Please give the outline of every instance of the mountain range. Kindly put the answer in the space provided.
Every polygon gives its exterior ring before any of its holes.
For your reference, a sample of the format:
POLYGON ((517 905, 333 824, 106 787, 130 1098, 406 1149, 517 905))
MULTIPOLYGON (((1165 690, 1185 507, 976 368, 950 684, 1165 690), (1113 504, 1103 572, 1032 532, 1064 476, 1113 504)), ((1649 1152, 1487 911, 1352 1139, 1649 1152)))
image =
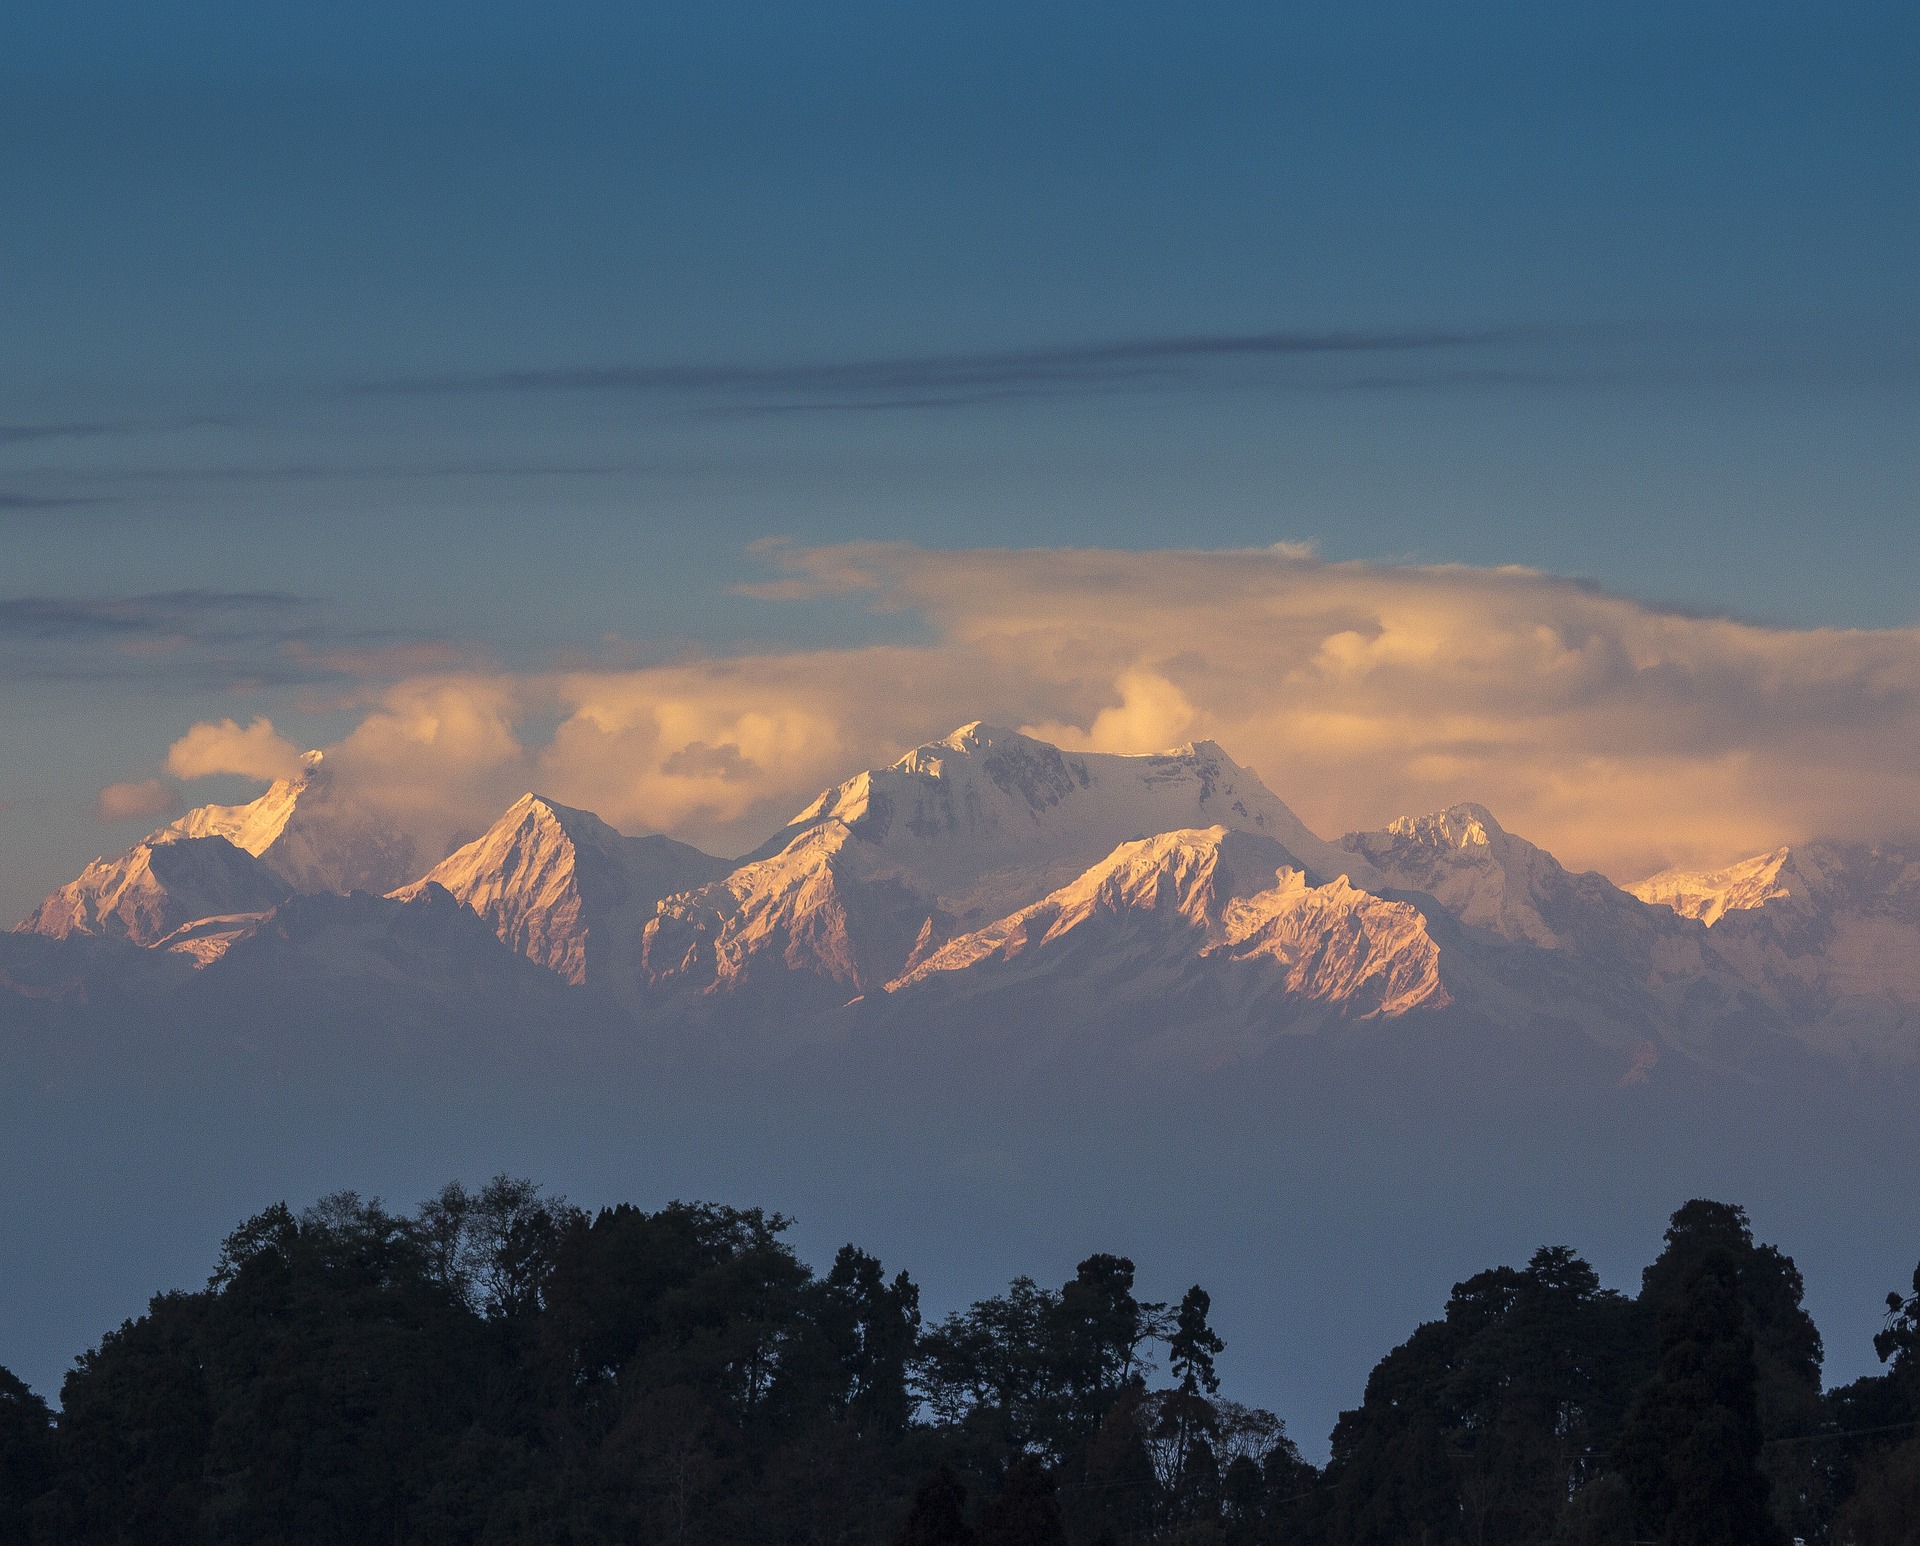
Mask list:
POLYGON ((592 814, 529 792, 475 840, 424 868, 394 826, 341 791, 319 753, 251 804, 197 809, 57 889, 0 944, 0 988, 28 998, 354 990, 456 1003, 469 996, 572 991, 650 1023, 899 1013, 915 1024, 988 1016, 1044 1037, 1114 1027, 1217 1046, 1383 1021, 1571 1029, 1611 1055, 1626 1080, 1643 1079, 1665 1056, 1736 1071, 1766 1063, 1784 1048, 1862 1067, 1920 1062, 1920 854, 1889 844, 1801 843, 1714 872, 1662 874, 1625 889, 1594 873, 1575 873, 1471 803, 1325 841, 1214 742, 1141 756, 1073 752, 979 722, 827 790, 748 855, 723 860, 663 836, 626 836, 592 814))

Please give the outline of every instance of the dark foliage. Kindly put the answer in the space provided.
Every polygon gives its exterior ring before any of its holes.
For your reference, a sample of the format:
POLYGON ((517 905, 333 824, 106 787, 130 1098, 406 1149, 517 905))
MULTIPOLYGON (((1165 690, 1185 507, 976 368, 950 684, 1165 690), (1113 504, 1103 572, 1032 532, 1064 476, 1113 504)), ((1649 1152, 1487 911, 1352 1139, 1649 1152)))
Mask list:
POLYGON ((1641 1528, 1669 1546, 1763 1546, 1785 1539, 1769 1512, 1769 1482, 1758 1466, 1763 1445, 1754 1339, 1740 1291, 1738 1267, 1730 1251, 1716 1247, 1693 1263, 1674 1297, 1660 1311, 1660 1368, 1636 1400, 1615 1455, 1641 1528))
POLYGON ((985 1508, 978 1536, 980 1546, 1068 1546, 1053 1478, 1036 1456, 1024 1455, 1012 1461, 999 1494, 985 1508))
POLYGON ((900 1532, 895 1538, 895 1546, 971 1546, 977 1537, 965 1518, 966 1489, 949 1466, 943 1465, 918 1488, 900 1532))
POLYGON ((695 1203, 586 1213, 505 1177, 474 1193, 453 1185, 411 1216, 344 1194, 300 1213, 273 1206, 233 1232, 204 1291, 161 1295, 74 1365, 57 1420, 30 1390, 0 1370, 0 1546, 208 1546, 366 1541, 409 1546, 596 1546, 596 1542, 1040 1546, 1194 1541, 1230 1546, 1478 1546, 1847 1542, 1867 1546, 1920 1543, 1920 1269, 1875 1343, 1888 1372, 1822 1395, 1821 1348, 1791 1259, 1754 1239, 1740 1209, 1697 1200, 1679 1210, 1636 1299, 1602 1288, 1589 1265, 1560 1246, 1457 1284, 1442 1314, 1385 1357, 1336 1428, 1326 1471, 1308 1465, 1273 1414, 1223 1398, 1210 1298, 1197 1284, 1174 1307, 1138 1300, 1130 1260, 1096 1254, 1057 1290, 1021 1277, 1002 1293, 926 1326, 914 1282, 850 1245, 817 1275, 786 1246, 781 1216, 695 1203))
POLYGON ((10 1372, 0 1368, 0 1546, 22 1546, 30 1540, 31 1504, 52 1484, 54 1459, 53 1416, 44 1402, 10 1372))

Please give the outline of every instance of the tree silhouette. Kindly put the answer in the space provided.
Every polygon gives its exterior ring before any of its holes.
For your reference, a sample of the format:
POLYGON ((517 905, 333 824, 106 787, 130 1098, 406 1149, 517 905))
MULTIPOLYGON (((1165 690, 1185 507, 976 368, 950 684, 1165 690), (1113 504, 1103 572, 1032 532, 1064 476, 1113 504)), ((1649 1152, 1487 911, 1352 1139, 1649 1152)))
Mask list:
POLYGON ((1737 1264, 1731 1252, 1715 1247, 1694 1264, 1681 1293, 1661 1312, 1659 1372, 1636 1402, 1617 1456, 1643 1526, 1656 1532, 1664 1546, 1763 1546, 1784 1539, 1768 1508, 1769 1483, 1758 1466, 1762 1442, 1753 1341, 1741 1297, 1737 1264))
POLYGON ((30 1538, 30 1516, 33 1502, 53 1484, 54 1435, 52 1414, 44 1401, 8 1370, 0 1366, 0 1546, 25 1546, 30 1538))

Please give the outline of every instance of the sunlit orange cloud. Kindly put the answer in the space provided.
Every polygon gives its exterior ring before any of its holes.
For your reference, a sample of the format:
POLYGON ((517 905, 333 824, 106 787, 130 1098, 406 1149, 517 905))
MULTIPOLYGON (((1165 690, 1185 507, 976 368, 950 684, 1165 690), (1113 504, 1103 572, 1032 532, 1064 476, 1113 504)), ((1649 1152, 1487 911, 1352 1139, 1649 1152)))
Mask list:
POLYGON ((1215 738, 1329 836, 1469 798, 1573 864, 1629 880, 1671 863, 1715 864, 1817 833, 1904 835, 1920 822, 1920 631, 1791 630, 1667 611, 1534 570, 1325 562, 1294 546, 1258 552, 934 551, 897 543, 761 551, 776 573, 756 592, 918 615, 931 642, 748 655, 626 670, 425 675, 396 684, 331 755, 373 798, 404 813, 435 846, 473 831, 526 787, 593 809, 626 830, 666 830, 720 852, 749 848, 826 785, 976 717, 1023 727, 1072 748, 1138 752, 1198 738, 1215 738))
POLYGON ((177 778, 192 779, 220 774, 235 774, 264 781, 288 776, 299 769, 300 749, 277 733, 270 719, 256 718, 244 730, 232 719, 196 724, 170 747, 164 766, 177 778))

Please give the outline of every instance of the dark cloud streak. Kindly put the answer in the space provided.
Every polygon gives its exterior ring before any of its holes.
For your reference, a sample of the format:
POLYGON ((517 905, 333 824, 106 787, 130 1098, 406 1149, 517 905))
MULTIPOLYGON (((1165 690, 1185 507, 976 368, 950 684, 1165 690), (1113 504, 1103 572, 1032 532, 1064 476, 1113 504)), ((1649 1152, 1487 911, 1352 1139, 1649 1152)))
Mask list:
POLYGON ((979 390, 1062 389, 1135 379, 1175 378, 1223 361, 1456 351, 1518 341, 1532 334, 1513 329, 1466 331, 1425 329, 1381 331, 1346 330, 1197 335, 1108 341, 1017 350, 873 358, 849 361, 763 366, 741 364, 577 367, 414 378, 360 384, 357 393, 434 395, 491 392, 610 391, 694 394, 761 391, 827 395, 889 393, 902 400, 893 406, 953 406, 953 399, 939 395, 957 389, 979 390))
POLYGON ((25 494, 11 491, 0 490, 0 511, 25 511, 50 510, 98 504, 104 501, 93 497, 25 494))
POLYGON ((397 677, 419 666, 425 651, 436 664, 480 658, 446 641, 398 629, 339 629, 319 615, 317 600, 290 592, 184 589, 119 597, 27 595, 0 599, 0 674, 12 681, 154 683, 203 690, 354 684, 397 677))
POLYGON ((27 596, 0 598, 0 637, 79 640, 140 637, 256 637, 268 633, 285 638, 285 628, 210 626, 209 621, 265 611, 284 612, 309 605, 308 599, 289 592, 245 592, 189 589, 114 598, 27 596))
POLYGON ((1900 330, 1841 331, 1825 338, 1804 329, 1599 323, 1494 327, 1253 332, 1128 339, 1022 349, 760 365, 738 363, 580 366, 365 381, 348 389, 351 395, 437 395, 607 393, 678 399, 706 415, 743 417, 814 412, 886 412, 957 409, 998 402, 1092 393, 1217 387, 1325 393, 1462 389, 1625 387, 1792 379, 1913 381, 1920 361, 1900 330))

